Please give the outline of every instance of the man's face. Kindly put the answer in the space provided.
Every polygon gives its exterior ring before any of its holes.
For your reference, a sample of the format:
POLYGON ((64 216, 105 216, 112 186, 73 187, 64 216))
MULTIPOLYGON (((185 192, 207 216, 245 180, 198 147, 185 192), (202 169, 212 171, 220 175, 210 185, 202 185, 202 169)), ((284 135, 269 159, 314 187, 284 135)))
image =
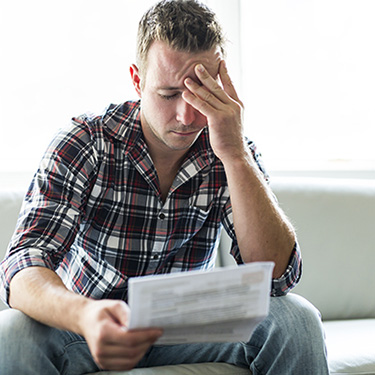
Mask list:
POLYGON ((183 83, 187 76, 200 83, 194 72, 194 67, 201 62, 212 76, 217 79, 219 66, 222 56, 219 48, 208 51, 196 53, 189 53, 177 51, 171 48, 164 43, 159 41, 153 43, 149 50, 147 58, 147 68, 142 77, 144 81, 138 84, 138 92, 141 98, 141 119, 144 135, 151 152, 166 152, 175 151, 184 154, 192 145, 198 137, 207 123, 205 117, 183 100, 182 93, 187 89, 183 83))

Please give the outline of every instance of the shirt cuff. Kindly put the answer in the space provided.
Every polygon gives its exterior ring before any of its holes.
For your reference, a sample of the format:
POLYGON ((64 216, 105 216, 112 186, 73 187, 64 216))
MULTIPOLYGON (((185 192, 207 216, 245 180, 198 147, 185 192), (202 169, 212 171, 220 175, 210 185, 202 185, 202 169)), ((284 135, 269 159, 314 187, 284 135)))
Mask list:
POLYGON ((302 273, 302 261, 301 254, 298 242, 295 242, 294 248, 290 258, 289 263, 284 274, 280 278, 276 278, 272 280, 271 292, 271 296, 274 297, 281 296, 285 295, 297 285, 301 277, 302 273))
POLYGON ((52 262, 46 257, 46 253, 42 250, 33 248, 27 248, 29 249, 20 250, 13 254, 6 257, 0 265, 0 297, 3 302, 9 306, 9 298, 10 290, 9 286, 12 279, 16 273, 27 267, 36 266, 48 268, 53 270, 54 266, 52 262))

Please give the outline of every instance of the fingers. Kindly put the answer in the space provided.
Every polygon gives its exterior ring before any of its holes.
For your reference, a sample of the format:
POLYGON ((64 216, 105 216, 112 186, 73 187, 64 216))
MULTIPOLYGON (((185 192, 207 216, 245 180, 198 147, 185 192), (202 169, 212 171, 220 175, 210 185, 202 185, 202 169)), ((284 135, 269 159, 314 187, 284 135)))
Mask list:
POLYGON ((233 82, 228 73, 226 63, 223 59, 220 64, 219 71, 220 79, 224 89, 227 94, 236 101, 240 103, 242 106, 242 102, 240 101, 235 88, 233 82))
POLYGON ((218 83, 207 71, 202 64, 198 64, 195 68, 195 72, 202 85, 200 85, 189 77, 185 79, 184 83, 188 90, 184 91, 182 95, 184 100, 205 116, 208 117, 215 115, 215 112, 223 109, 223 105, 227 104, 230 100, 225 92, 218 83))
MULTIPOLYGON (((109 347, 118 348, 118 352, 119 354, 122 350, 126 350, 130 351, 134 348, 141 349, 149 346, 155 343, 162 333, 161 329, 152 329, 132 330, 122 329, 120 333, 108 335, 103 341, 103 344, 109 347)), ((116 354, 116 349, 114 349, 112 354, 116 354)))
POLYGON ((117 322, 118 324, 122 326, 127 327, 130 319, 130 309, 128 305, 123 301, 116 301, 117 303, 112 306, 111 305, 111 309, 108 309, 108 314, 112 317, 113 321, 117 322))
POLYGON ((216 98, 212 94, 208 92, 189 78, 185 80, 185 84, 190 91, 184 91, 182 94, 183 99, 194 108, 202 114, 207 117, 214 115, 214 111, 216 111, 220 104, 216 98))
POLYGON ((229 98, 227 94, 219 84, 209 73, 202 64, 198 64, 195 68, 195 72, 198 78, 202 84, 202 87, 190 79, 189 83, 194 86, 195 90, 200 97, 204 100, 214 103, 214 99, 218 99, 222 102, 227 103, 229 98))
POLYGON ((154 328, 138 330, 129 330, 125 327, 110 327, 112 328, 107 327, 108 331, 103 335, 102 339, 105 344, 110 345, 119 345, 125 347, 140 347, 144 345, 144 344, 149 345, 153 344, 162 334, 162 330, 160 329, 154 328))
POLYGON ((151 345, 153 345, 161 335, 161 331, 157 329, 149 329, 145 330, 129 331, 125 329, 120 329, 120 332, 114 333, 113 331, 108 333, 101 341, 92 354, 96 362, 102 369, 115 370, 128 370, 133 368, 143 357, 151 345))
POLYGON ((134 367, 144 355, 148 349, 162 334, 161 329, 149 329, 129 331, 126 327, 130 312, 126 303, 122 301, 102 300, 92 302, 89 309, 86 314, 87 320, 83 328, 83 333, 94 359, 100 368, 112 370, 128 370, 134 367))
POLYGON ((221 60, 219 68, 219 76, 222 86, 212 77, 202 64, 198 64, 195 68, 195 72, 202 85, 200 85, 190 78, 186 78, 184 82, 189 91, 184 91, 183 96, 184 100, 205 115, 208 116, 212 114, 212 110, 225 110, 225 107, 229 105, 238 104, 243 107, 242 103, 239 99, 232 81, 227 70, 225 61, 221 60))
POLYGON ((228 160, 238 153, 239 149, 242 153, 243 143, 243 129, 242 124, 243 104, 238 98, 237 94, 226 68, 224 61, 221 60, 218 73, 219 79, 215 80, 205 68, 199 63, 195 68, 195 73, 201 84, 195 82, 190 78, 186 78, 184 82, 187 89, 183 91, 182 96, 186 102, 206 117, 207 123, 210 133, 210 142, 216 156, 223 161, 228 160))

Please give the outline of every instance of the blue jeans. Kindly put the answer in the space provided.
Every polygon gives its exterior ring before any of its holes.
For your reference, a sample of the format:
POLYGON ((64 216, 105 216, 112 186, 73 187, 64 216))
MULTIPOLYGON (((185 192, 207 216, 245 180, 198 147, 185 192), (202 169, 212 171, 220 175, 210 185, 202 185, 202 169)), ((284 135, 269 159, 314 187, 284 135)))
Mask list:
MULTIPOLYGON (((211 362, 224 362, 250 369, 253 375, 263 374, 274 375, 319 375, 328 374, 324 336, 319 313, 308 301, 296 295, 290 294, 284 297, 271 298, 269 315, 257 328, 248 342, 211 344, 188 344, 169 346, 153 346, 137 366, 146 367, 186 363, 211 362)), ((82 374, 99 371, 92 358, 85 340, 79 335, 45 326, 33 320, 17 310, 7 310, 0 313, 0 375, 24 374, 43 375, 61 374, 68 375, 82 374)))

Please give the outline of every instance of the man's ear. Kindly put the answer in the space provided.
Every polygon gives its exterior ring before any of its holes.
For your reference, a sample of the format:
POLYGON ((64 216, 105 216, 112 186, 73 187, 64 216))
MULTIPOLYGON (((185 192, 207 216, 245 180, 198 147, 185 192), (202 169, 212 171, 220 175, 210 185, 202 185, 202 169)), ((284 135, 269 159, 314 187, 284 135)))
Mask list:
POLYGON ((138 67, 134 64, 133 63, 130 67, 130 73, 133 84, 137 93, 140 98, 142 97, 141 90, 141 79, 138 67))

